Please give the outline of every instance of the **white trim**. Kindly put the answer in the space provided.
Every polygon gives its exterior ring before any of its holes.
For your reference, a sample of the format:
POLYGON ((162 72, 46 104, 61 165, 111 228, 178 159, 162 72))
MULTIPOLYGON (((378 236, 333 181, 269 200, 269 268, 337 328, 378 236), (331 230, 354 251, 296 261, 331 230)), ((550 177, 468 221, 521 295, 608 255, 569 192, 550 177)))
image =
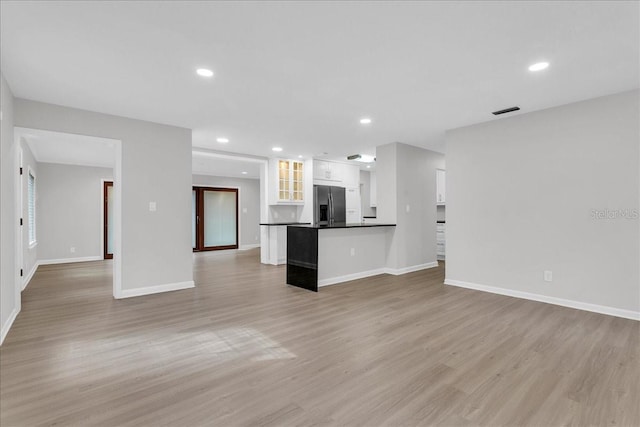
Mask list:
POLYGON ((388 274, 395 275, 401 275, 422 270, 427 269, 438 267, 438 261, 428 263, 411 266, 397 269, 387 267, 384 271, 388 274))
POLYGON ((254 248, 258 248, 262 245, 258 244, 250 244, 248 245, 243 245, 239 246, 238 250, 240 251, 244 251, 249 250, 254 248))
POLYGON ((57 259, 53 259, 39 260, 36 265, 50 265, 54 264, 75 263, 79 262, 98 261, 103 260, 103 256, 89 256, 87 257, 67 258, 57 259))
POLYGON ((577 301, 526 292, 491 286, 450 279, 445 279, 444 284, 502 295, 535 301, 557 305, 582 310, 624 318, 635 320, 640 320, 640 312, 593 304, 577 301))
POLYGON ((194 288, 195 286, 194 281, 187 281, 183 282, 178 282, 140 288, 122 290, 115 298, 120 299, 140 296, 161 293, 186 289, 194 288))
POLYGON ((322 287, 345 282, 382 274, 401 275, 413 272, 436 267, 438 266, 438 261, 397 269, 386 267, 340 276, 324 279, 318 281, 318 287, 322 287))
POLYGON ((386 268, 380 268, 372 270, 349 274, 321 280, 318 281, 318 287, 328 286, 349 281, 355 280, 368 277, 379 275, 386 273, 386 268))
POLYGON ((2 344, 20 311, 19 307, 16 307, 12 312, 7 320, 5 324, 0 332, 0 345, 3 345, 2 344))
MULTIPOLYGON (((20 225, 20 219, 24 222, 24 209, 23 186, 24 169, 22 169, 23 174, 19 174, 20 168, 23 168, 24 160, 24 156, 22 144, 22 139, 14 135, 14 143, 16 147, 15 167, 12 176, 17 176, 14 182, 15 222, 16 230, 15 228, 14 244, 15 252, 13 282, 14 290, 14 310, 20 311, 21 307, 21 300, 22 278, 19 270, 23 269, 24 257, 24 225, 20 225)), ((8 331, 2 331, 1 342, 8 331)), ((10 325, 13 321, 8 320, 6 325, 10 325)))
POLYGON ((30 272, 24 278, 22 285, 21 291, 24 291, 35 273, 41 262, 37 261, 36 262, 30 272))
MULTIPOLYGON (((113 254, 113 295, 115 299, 121 294, 123 285, 122 274, 122 236, 123 238, 122 227, 123 212, 122 205, 122 188, 127 184, 123 181, 122 174, 122 165, 123 161, 122 148, 122 141, 118 140, 114 143, 115 151, 115 164, 112 172, 113 184, 113 201, 114 205, 113 232, 114 241, 113 254)), ((99 250, 103 253, 103 247, 99 250)))

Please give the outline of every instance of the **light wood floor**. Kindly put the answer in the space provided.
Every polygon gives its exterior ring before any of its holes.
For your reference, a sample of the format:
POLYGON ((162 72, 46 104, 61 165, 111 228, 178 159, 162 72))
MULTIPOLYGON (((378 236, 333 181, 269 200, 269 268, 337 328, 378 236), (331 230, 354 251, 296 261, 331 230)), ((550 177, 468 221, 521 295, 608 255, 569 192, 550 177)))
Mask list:
POLYGON ((195 256, 196 289, 116 301, 111 298, 110 261, 40 267, 23 296, 23 308, 0 351, 1 426, 67 425, 140 426, 252 425, 423 425, 640 426, 639 322, 442 285, 443 267, 396 277, 385 275, 324 288, 318 294, 284 285, 285 267, 261 266, 257 250, 245 252, 201 253, 195 256))

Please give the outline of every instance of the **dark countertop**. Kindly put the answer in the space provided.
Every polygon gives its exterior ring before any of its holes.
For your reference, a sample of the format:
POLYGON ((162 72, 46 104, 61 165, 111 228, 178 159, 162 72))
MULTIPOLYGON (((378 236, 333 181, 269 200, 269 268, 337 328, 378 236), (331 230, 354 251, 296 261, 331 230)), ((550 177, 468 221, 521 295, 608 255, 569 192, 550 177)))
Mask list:
POLYGON ((318 229, 335 229, 358 228, 381 227, 395 227, 397 224, 387 224, 365 223, 335 223, 330 225, 302 224, 290 225, 293 227, 307 228, 318 229))
POLYGON ((286 222, 284 223, 261 223, 258 225, 265 226, 281 226, 300 225, 310 225, 310 223, 306 222, 307 223, 295 222, 286 222))

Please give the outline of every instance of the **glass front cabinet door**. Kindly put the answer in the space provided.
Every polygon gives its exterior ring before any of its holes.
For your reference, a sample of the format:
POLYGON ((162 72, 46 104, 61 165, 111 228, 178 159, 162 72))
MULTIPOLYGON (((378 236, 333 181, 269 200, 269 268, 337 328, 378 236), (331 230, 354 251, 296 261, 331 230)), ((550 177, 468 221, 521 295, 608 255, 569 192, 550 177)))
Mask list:
POLYGON ((277 193, 278 196, 277 201, 280 203, 304 203, 304 162, 292 160, 280 159, 279 158, 277 166, 277 186, 278 184, 277 193))

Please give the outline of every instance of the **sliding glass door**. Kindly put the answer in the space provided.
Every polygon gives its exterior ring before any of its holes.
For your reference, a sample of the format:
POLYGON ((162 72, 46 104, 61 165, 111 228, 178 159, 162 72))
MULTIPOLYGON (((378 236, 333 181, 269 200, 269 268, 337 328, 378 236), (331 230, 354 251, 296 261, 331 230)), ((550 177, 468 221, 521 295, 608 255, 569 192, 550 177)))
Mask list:
POLYGON ((192 246, 195 251, 230 249, 238 249, 238 190, 226 188, 193 187, 192 194, 192 246))

